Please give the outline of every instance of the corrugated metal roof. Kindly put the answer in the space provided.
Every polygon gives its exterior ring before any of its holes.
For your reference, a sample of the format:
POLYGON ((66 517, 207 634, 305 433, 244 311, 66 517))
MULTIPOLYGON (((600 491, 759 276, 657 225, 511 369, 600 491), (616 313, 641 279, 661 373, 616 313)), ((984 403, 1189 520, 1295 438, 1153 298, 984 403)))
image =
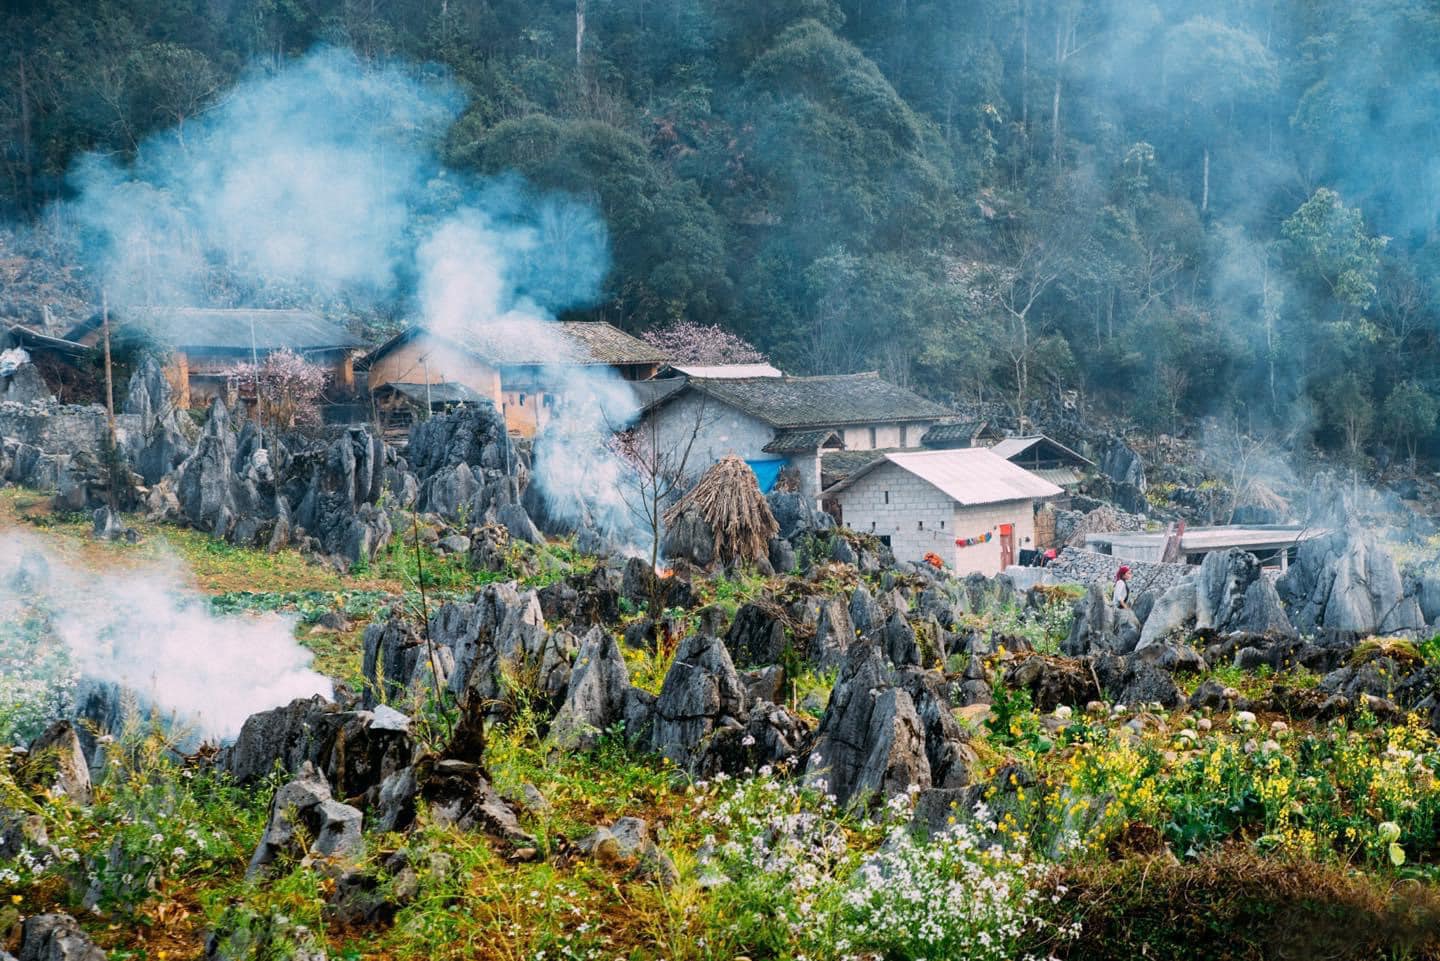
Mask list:
POLYGON ((1060 443, 1044 435, 1034 435, 1023 437, 1013 437, 1002 439, 990 448, 995 453, 1007 459, 1013 459, 1038 447, 1046 448, 1059 459, 1068 459, 1078 465, 1093 466, 1093 462, 1060 443))
POLYGON ((886 463, 893 464, 929 483, 962 505, 968 506, 1017 500, 1056 497, 1064 493, 1060 487, 1023 469, 985 448, 961 448, 956 450, 900 452, 886 453, 884 459, 854 473, 826 492, 840 491, 851 486, 862 477, 886 463))
POLYGON ((782 371, 767 363, 758 363, 754 364, 708 365, 669 365, 671 369, 690 377, 712 379, 770 378, 783 376, 782 371))
POLYGON ((1056 468, 1025 468, 1035 475, 1062 487, 1072 486, 1080 483, 1082 478, 1079 472, 1071 467, 1058 467, 1056 468))
POLYGON ((868 423, 892 423, 940 418, 951 413, 947 408, 882 379, 875 371, 857 374, 804 377, 791 376, 731 379, 690 378, 691 386, 776 428, 815 428, 868 423))

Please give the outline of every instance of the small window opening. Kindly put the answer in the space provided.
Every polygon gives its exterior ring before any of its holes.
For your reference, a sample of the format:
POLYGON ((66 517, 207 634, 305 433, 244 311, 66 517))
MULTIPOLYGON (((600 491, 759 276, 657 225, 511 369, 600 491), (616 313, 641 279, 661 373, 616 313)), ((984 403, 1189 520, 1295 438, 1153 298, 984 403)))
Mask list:
POLYGON ((939 525, 941 530, 945 530, 945 521, 941 520, 939 525))
POLYGON ((890 492, 888 491, 884 491, 884 503, 888 505, 890 502, 890 492))
POLYGON ((917 523, 917 529, 923 530, 924 524, 923 520, 919 520, 917 523))
POLYGON ((871 449, 875 449, 877 446, 877 432, 876 428, 872 427, 868 429, 869 445, 871 449))
POLYGON ((520 407, 524 407, 526 399, 526 394, 520 392, 518 402, 520 407))

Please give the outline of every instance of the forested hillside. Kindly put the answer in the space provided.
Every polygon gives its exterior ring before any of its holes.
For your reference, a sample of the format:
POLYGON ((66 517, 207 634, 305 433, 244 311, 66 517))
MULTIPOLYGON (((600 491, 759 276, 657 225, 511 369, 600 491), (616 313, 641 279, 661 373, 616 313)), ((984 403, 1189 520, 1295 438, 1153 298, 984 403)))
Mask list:
MULTIPOLYGON (((354 51, 364 63, 424 62, 449 72, 470 100, 445 137, 444 156, 453 171, 521 176, 595 202, 609 230, 613 264, 594 314, 636 332, 678 316, 731 327, 796 372, 879 369, 940 398, 993 398, 1018 406, 1065 389, 1168 432, 1209 414, 1360 457, 1426 443, 1435 429, 1440 292, 1435 285, 1440 207, 1440 11, 1420 0, 1211 0, 972 0, 965 2, 833 0, 474 0, 55 0, 7 4, 0 55, 0 207, 32 248, 64 252, 81 240, 53 205, 67 197, 73 162, 89 150, 131 161, 152 133, 174 127, 177 140, 249 70, 267 71, 322 44, 354 51)), ((401 285, 365 311, 372 322, 399 323, 413 293, 401 285)), ((247 294, 274 302, 287 290, 247 294)))

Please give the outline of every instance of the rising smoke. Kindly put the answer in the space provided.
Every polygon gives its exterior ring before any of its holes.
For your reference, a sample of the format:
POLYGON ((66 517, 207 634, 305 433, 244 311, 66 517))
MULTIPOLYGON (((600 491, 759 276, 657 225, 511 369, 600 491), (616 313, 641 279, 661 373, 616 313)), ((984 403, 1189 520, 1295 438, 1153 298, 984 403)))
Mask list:
MULTIPOLYGON (((214 739, 233 738, 249 715, 305 696, 333 694, 331 680, 310 669, 310 654, 293 639, 293 621, 280 616, 219 616, 212 613, 205 598, 185 586, 185 570, 177 562, 133 572, 97 574, 69 565, 35 537, 15 532, 0 533, 0 647, 27 652, 27 664, 6 665, 10 691, 27 692, 52 700, 42 707, 55 716, 67 712, 65 679, 110 683, 132 692, 139 703, 194 735, 214 739)), ((19 714, 27 705, 0 704, 19 714)))
MULTIPOLYGON (((66 206, 88 235, 87 257, 115 306, 140 311, 149 305, 284 306, 324 303, 338 296, 351 303, 404 303, 413 318, 461 345, 496 336, 522 343, 544 362, 564 358, 569 348, 554 323, 557 312, 595 302, 610 268, 607 230, 592 207, 573 197, 538 192, 516 177, 476 178, 445 169, 439 157, 439 141, 466 104, 456 85, 438 68, 363 63, 349 52, 325 48, 272 72, 254 71, 205 116, 145 141, 129 168, 107 157, 86 156, 71 174, 77 197, 66 206)), ((565 388, 557 422, 537 441, 533 477, 553 516, 578 525, 589 522, 617 543, 633 541, 633 522, 616 493, 626 466, 601 443, 607 426, 627 423, 635 409, 632 393, 608 368, 549 372, 565 388)))

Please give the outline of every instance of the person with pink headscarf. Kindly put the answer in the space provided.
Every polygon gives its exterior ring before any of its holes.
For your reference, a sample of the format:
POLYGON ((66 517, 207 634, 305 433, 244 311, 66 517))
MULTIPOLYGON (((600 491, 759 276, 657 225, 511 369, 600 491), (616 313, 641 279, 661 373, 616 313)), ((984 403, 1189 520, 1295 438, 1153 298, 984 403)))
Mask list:
POLYGON ((1131 572, 1129 566, 1123 565, 1117 570, 1113 594, 1113 602, 1116 608, 1123 610, 1129 608, 1129 587, 1128 582, 1131 572))

